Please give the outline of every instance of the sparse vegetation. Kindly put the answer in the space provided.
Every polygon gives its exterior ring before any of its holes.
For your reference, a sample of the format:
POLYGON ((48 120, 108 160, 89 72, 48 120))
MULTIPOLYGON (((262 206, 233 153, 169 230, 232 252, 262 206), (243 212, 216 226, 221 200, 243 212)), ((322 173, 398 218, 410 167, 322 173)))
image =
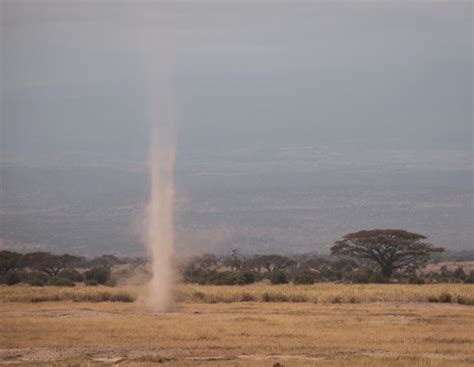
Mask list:
POLYGON ((185 284, 179 286, 177 292, 177 300, 183 302, 223 303, 240 302, 243 297, 251 299, 256 302, 297 302, 320 303, 359 303, 382 302, 435 302, 457 303, 459 298, 464 305, 474 305, 474 290, 471 285, 454 284, 413 285, 409 284, 364 284, 358 285, 352 284, 319 283, 312 285, 292 285, 288 284, 278 285, 271 285, 259 283, 243 287, 221 286, 205 286, 185 284))
POLYGON ((86 284, 91 285, 95 285, 99 284, 103 285, 108 283, 110 280, 111 276, 111 272, 110 268, 103 266, 99 267, 95 267, 90 270, 86 271, 85 276, 85 278, 86 284))
MULTIPOLYGON (((175 314, 159 315, 146 309, 139 303, 109 302, 78 303, 74 302, 34 303, 0 302, 0 311, 3 317, 0 332, 0 343, 3 347, 0 363, 34 366, 55 364, 80 366, 84 365, 189 366, 249 366, 266 367, 279 364, 283 366, 352 366, 423 367, 470 366, 474 357, 471 322, 474 308, 455 304, 439 304, 425 305, 405 303, 346 304, 334 293, 332 303, 318 304, 292 301, 289 293, 283 303, 268 302, 254 303, 254 293, 246 291, 241 293, 243 303, 181 303, 175 314)), ((195 289, 210 288, 241 290, 255 286, 231 287, 189 286, 195 289)), ((23 293, 33 288, 21 286, 2 287, 0 292, 22 289, 23 293)), ((112 292, 116 289, 100 287, 83 289, 112 292)), ((46 287, 43 291, 60 292, 61 288, 46 287)), ((385 285, 358 286, 354 287, 389 287, 385 285)), ((289 286, 267 286, 266 290, 289 286)), ((72 292, 82 291, 80 287, 75 287, 72 292)))
MULTIPOLYGON (((106 302, 110 301, 117 302, 132 302, 136 300, 139 289, 133 288, 112 288, 104 286, 90 287, 81 286, 75 287, 59 287, 55 284, 41 283, 41 288, 22 284, 12 287, 0 286, 0 302, 36 303, 41 302, 106 302)), ((64 279, 59 282, 69 282, 64 279)))
MULTIPOLYGON (((239 287, 225 285, 221 286, 207 285, 181 284, 176 291, 176 298, 179 303, 210 303, 259 302, 297 302, 320 303, 360 303, 383 302, 425 302, 458 303, 465 305, 474 305, 474 290, 472 286, 463 284, 401 285, 389 284, 351 284, 319 283, 312 285, 294 285, 288 284, 274 285, 262 283, 257 283, 239 287)), ((112 288, 100 285, 94 287, 78 286, 74 288, 67 288, 45 285, 41 288, 19 284, 15 286, 0 286, 0 302, 31 302, 68 301, 83 302, 122 301, 129 302, 135 300, 139 294, 144 293, 142 288, 133 286, 112 288)))
MULTIPOLYGON (((34 351, 35 346, 43 347, 42 351, 70 365, 81 365, 85 359, 93 364, 125 361, 143 366, 161 364, 193 365, 200 360, 206 365, 267 366, 271 359, 281 366, 315 365, 328 366, 326 362, 340 366, 372 365, 380 363, 387 366, 421 366, 468 365, 472 359, 469 349, 473 342, 468 330, 468 320, 472 315, 474 302, 473 273, 465 270, 462 264, 445 266, 437 263, 437 269, 405 273, 394 273, 389 280, 374 266, 348 258, 321 256, 291 258, 282 256, 244 256, 235 250, 229 258, 210 255, 196 257, 181 267, 184 282, 175 290, 178 314, 158 315, 144 308, 141 299, 149 274, 144 261, 133 261, 105 256, 91 260, 84 259, 53 272, 49 272, 36 265, 22 266, 20 254, 15 266, 9 268, 0 278, 0 311, 8 314, 0 329, 0 343, 8 348, 30 348, 23 350, 34 351), (112 354, 110 347, 117 352, 121 347, 134 348, 134 353, 116 357, 95 358, 88 348, 93 347, 95 352, 107 349, 107 356, 112 354), (134 286, 124 286, 122 280, 135 277, 141 280, 134 286), (150 355, 156 343, 160 343, 160 355, 150 355), (360 325, 369 325, 360 336, 360 325), (372 344, 377 352, 366 351, 372 344), (67 356, 61 356, 61 350, 67 350, 67 356), (421 350, 426 351, 424 358, 419 356, 421 350), (320 351, 315 356, 315 342, 320 351)), ((43 364, 43 360, 24 352, 11 355, 5 352, 9 361, 30 357, 31 365, 43 364)))
MULTIPOLYGON (((359 261, 353 258, 318 255, 288 257, 279 255, 243 255, 239 250, 233 249, 231 255, 220 257, 210 254, 195 257, 180 266, 181 278, 183 282, 204 285, 230 285, 241 286, 267 280, 272 285, 285 284, 306 285, 329 282, 340 282, 358 284, 381 283, 433 284, 446 283, 461 283, 472 284, 474 280, 472 264, 468 263, 466 271, 464 263, 450 263, 446 267, 442 263, 432 264, 425 269, 416 271, 411 267, 411 271, 398 271, 391 274, 390 278, 381 273, 378 268, 369 262, 359 261)), ((20 283, 24 283, 40 287, 45 285, 70 286, 81 283, 91 286, 103 285, 112 286, 119 284, 130 284, 129 280, 134 279, 140 284, 147 282, 150 276, 145 260, 136 258, 121 258, 110 255, 105 255, 92 259, 67 255, 54 255, 42 252, 27 254, 21 254, 8 251, 0 251, 0 284, 14 285, 20 283)))

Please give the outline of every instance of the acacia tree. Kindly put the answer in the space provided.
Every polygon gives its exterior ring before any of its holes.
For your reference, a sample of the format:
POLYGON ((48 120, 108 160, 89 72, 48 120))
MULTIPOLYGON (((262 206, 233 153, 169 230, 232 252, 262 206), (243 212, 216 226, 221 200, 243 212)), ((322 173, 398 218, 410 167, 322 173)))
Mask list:
POLYGON ((223 260, 223 264, 230 267, 233 271, 238 271, 239 273, 242 269, 243 264, 245 259, 244 258, 240 249, 238 248, 235 248, 231 249, 231 255, 227 257, 223 260))
POLYGON ((430 254, 445 251, 440 247, 436 247, 432 244, 424 241, 426 237, 420 234, 408 232, 404 230, 384 229, 374 229, 361 231, 345 235, 342 240, 338 241, 331 248, 331 254, 335 255, 348 256, 366 260, 379 266, 382 274, 388 278, 396 271, 404 271, 411 272, 426 264, 430 260, 430 254))
POLYGON ((263 268, 269 273, 276 271, 282 271, 288 267, 296 265, 296 261, 292 260, 287 257, 278 255, 259 255, 250 260, 246 263, 246 267, 250 270, 262 271, 260 270, 263 268))
POLYGON ((199 270, 205 272, 216 271, 219 265, 219 264, 218 260, 216 256, 212 254, 205 254, 201 256, 197 256, 191 259, 191 261, 187 264, 187 268, 188 267, 195 270, 199 270))
POLYGON ((41 271, 45 273, 50 276, 56 276, 61 270, 66 268, 72 265, 76 262, 78 262, 81 258, 67 254, 63 255, 54 255, 47 252, 33 252, 35 253, 24 254, 21 260, 22 266, 41 271))
POLYGON ((5 251, 0 251, 0 275, 6 275, 7 272, 16 268, 19 267, 19 263, 21 256, 22 255, 14 252, 3 250, 5 251))

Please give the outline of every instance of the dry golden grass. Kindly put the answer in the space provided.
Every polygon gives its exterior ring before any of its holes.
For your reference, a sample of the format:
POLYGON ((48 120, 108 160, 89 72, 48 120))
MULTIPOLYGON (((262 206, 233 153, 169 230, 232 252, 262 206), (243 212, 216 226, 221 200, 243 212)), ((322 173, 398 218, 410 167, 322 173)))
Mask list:
POLYGON ((378 302, 441 302, 474 305, 474 286, 467 284, 440 284, 418 285, 396 284, 367 284, 361 285, 349 284, 320 283, 312 285, 269 285, 260 283, 246 286, 205 286, 186 284, 179 286, 177 299, 186 302, 223 303, 248 301, 267 302, 300 302, 323 303, 355 303, 378 302))
POLYGON ((75 287, 58 287, 54 286, 34 287, 24 284, 19 284, 14 286, 10 286, 0 285, 0 302, 30 302, 34 303, 43 302, 62 302, 66 301, 81 302, 103 302, 107 301, 128 302, 132 302, 136 299, 139 289, 132 287, 117 287, 117 288, 101 286, 89 286, 79 285, 75 287))
POLYGON ((474 340, 472 330, 474 307, 453 304, 399 303, 345 304, 284 303, 263 303, 259 302, 208 304, 202 303, 181 303, 174 314, 156 314, 137 303, 104 302, 100 303, 49 302, 37 303, 3 302, 0 306, 0 364, 13 363, 26 366, 49 365, 99 365, 120 363, 129 366, 150 366, 158 364, 176 366, 272 366, 278 362, 285 366, 416 366, 420 367, 447 366, 471 366, 474 362, 474 340))
MULTIPOLYGON (((470 305, 474 305, 474 286, 467 284, 440 284, 418 285, 396 284, 367 284, 361 285, 347 284, 322 283, 311 285, 271 285, 260 283, 246 286, 205 286, 190 284, 180 284, 176 291, 177 302, 198 303, 264 302, 354 303, 381 302, 432 302, 455 303, 470 305)), ((119 287, 115 288, 100 286, 95 287, 77 286, 73 288, 59 287, 33 287, 26 285, 0 286, 0 302, 50 302, 54 301, 97 302, 108 301, 131 302, 138 298, 144 289, 137 287, 119 287)))
POLYGON ((351 285, 327 283, 305 286, 255 284, 248 286, 214 286, 180 285, 177 291, 178 301, 176 313, 158 314, 145 308, 141 302, 128 302, 140 295, 142 289, 135 287, 123 287, 119 288, 78 286, 74 288, 48 287, 40 288, 21 285, 9 287, 0 285, 0 365, 14 364, 19 366, 58 365, 94 366, 117 364, 132 366, 170 365, 179 366, 272 366, 277 362, 284 366, 415 366, 419 367, 470 366, 474 365, 474 337, 473 333, 474 307, 456 304, 460 296, 472 303, 474 286, 461 284, 421 285, 351 285), (454 303, 426 303, 428 299, 448 300, 454 303))

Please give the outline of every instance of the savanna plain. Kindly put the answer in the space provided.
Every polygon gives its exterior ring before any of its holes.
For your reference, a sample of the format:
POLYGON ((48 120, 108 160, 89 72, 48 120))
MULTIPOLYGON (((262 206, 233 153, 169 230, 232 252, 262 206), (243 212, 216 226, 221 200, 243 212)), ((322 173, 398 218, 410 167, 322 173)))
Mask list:
POLYGON ((207 286, 184 284, 177 287, 175 312, 163 314, 153 312, 142 302, 143 290, 138 287, 77 286, 73 288, 53 287, 33 287, 28 285, 0 286, 0 365, 28 366, 49 365, 88 366, 113 365, 146 366, 159 365, 182 366, 468 366, 474 365, 474 287, 469 284, 366 284, 362 285, 327 283, 311 285, 273 285, 257 283, 243 286, 207 286))

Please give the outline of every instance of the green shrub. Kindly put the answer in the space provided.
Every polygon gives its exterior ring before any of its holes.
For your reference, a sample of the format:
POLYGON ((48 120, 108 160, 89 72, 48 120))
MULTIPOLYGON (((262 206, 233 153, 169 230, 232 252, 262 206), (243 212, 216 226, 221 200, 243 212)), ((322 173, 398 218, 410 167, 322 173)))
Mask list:
POLYGON ((415 274, 411 274, 408 278, 408 283, 411 284, 425 284, 425 280, 424 279, 420 277, 415 274))
POLYGON ((311 272, 307 271, 305 272, 303 272, 296 275, 294 279, 294 284, 303 284, 307 285, 314 284, 315 282, 315 278, 313 274, 311 272))
POLYGON ((49 278, 47 284, 51 286, 71 287, 75 287, 75 283, 69 279, 58 276, 54 276, 49 278))
POLYGON ((455 278, 459 280, 464 281, 465 280, 467 276, 462 266, 458 266, 454 271, 452 274, 454 278, 455 278))
POLYGON ((34 286, 42 287, 48 283, 48 276, 45 274, 37 272, 33 272, 28 274, 25 280, 29 285, 34 286))
POLYGON ((465 277, 464 282, 464 283, 469 284, 474 284, 474 271, 471 271, 470 274, 465 277))
POLYGON ((389 278, 385 277, 384 275, 379 272, 374 272, 374 273, 370 275, 369 280, 370 283, 378 283, 382 284, 387 283, 389 282, 389 278))
POLYGON ((84 280, 84 275, 82 274, 78 271, 74 269, 66 269, 59 272, 58 276, 62 278, 65 278, 70 280, 73 282, 83 282, 84 280))
POLYGON ((349 281, 352 283, 362 284, 366 284, 370 282, 371 272, 366 269, 359 269, 348 272, 346 275, 345 280, 349 281))
POLYGON ((94 283, 103 285, 107 283, 110 279, 111 275, 111 271, 110 268, 106 267, 95 267, 97 268, 93 268, 85 273, 85 278, 86 284, 91 285, 94 283))
POLYGON ((239 284, 239 275, 238 273, 230 272, 212 272, 212 275, 210 276, 208 280, 209 284, 218 285, 234 285, 239 284))
POLYGON ((2 282, 7 285, 14 285, 19 283, 22 282, 23 275, 20 271, 14 270, 9 270, 3 277, 2 282))
POLYGON ((200 284, 215 285, 240 285, 251 284, 255 282, 258 277, 256 273, 250 272, 244 272, 242 273, 238 272, 226 271, 222 272, 214 271, 210 271, 204 272, 199 270, 195 271, 194 270, 185 272, 184 277, 186 282, 191 282, 200 284))
POLYGON ((241 279, 244 285, 245 284, 253 284, 256 280, 257 277, 256 277, 255 273, 251 272, 245 272, 241 274, 241 279))
POLYGON ((280 271, 275 271, 270 274, 270 280, 271 284, 277 285, 278 284, 286 284, 288 283, 288 279, 286 274, 284 272, 280 271))

